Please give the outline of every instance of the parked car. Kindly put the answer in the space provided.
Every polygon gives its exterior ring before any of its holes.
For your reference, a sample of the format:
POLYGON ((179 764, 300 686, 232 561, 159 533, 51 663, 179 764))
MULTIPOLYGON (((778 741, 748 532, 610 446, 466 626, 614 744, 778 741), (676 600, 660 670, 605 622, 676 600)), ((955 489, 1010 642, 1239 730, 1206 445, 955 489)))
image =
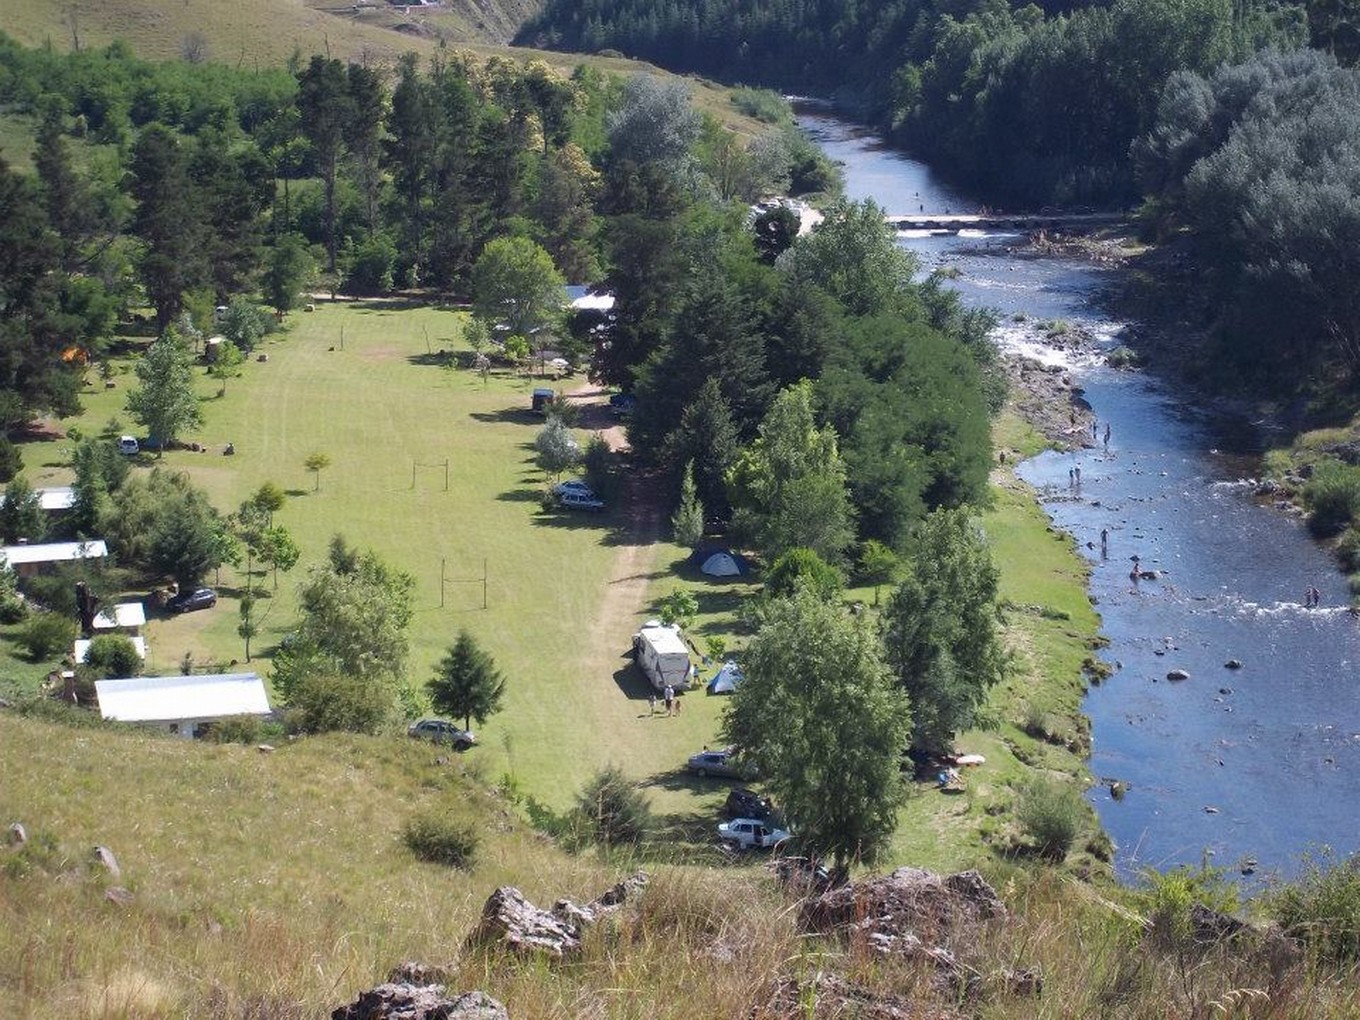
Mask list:
POLYGON ((729 793, 724 806, 724 814, 731 818, 754 818, 768 822, 775 814, 775 809, 771 800, 760 796, 750 789, 739 787, 732 789, 729 793))
POLYGON ((770 825, 759 819, 740 818, 717 825, 720 840, 741 850, 770 848, 790 838, 788 831, 770 825))
POLYGON ((556 493, 558 506, 565 509, 598 512, 605 510, 606 505, 592 494, 582 493, 574 489, 556 493))
POLYGON ((472 731, 459 728, 455 724, 439 719, 423 719, 411 724, 408 728, 408 735, 414 738, 426 739, 438 744, 449 744, 456 750, 464 751, 476 743, 476 737, 472 731))
POLYGON ((570 479, 558 483, 553 490, 556 495, 561 496, 567 493, 576 493, 591 499, 598 500, 598 496, 584 481, 577 479, 570 479))
POLYGON ((216 605, 217 595, 214 589, 205 587, 201 587, 181 592, 170 598, 166 603, 166 608, 172 613, 182 613, 195 610, 211 608, 216 605))
POLYGON ((128 435, 121 435, 118 440, 118 451, 122 454, 130 456, 140 453, 140 445, 138 440, 134 436, 128 435))
POLYGON ((754 777, 754 769, 738 763, 733 748, 717 750, 705 750, 688 758, 687 767, 699 777, 710 776, 748 780, 754 777))

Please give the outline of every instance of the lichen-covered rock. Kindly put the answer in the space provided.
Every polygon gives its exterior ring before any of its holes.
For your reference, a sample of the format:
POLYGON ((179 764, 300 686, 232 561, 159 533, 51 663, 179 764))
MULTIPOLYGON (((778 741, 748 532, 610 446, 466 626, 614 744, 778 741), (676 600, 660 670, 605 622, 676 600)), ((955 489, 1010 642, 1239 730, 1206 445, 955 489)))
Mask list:
POLYGON ((868 929, 894 934, 914 933, 922 939, 931 940, 969 924, 1006 916, 1006 908, 995 892, 975 870, 944 877, 921 869, 902 867, 885 876, 878 876, 836 888, 805 900, 800 909, 800 925, 805 931, 827 933, 840 929, 868 929))
POLYGON ((112 878, 116 879, 121 877, 121 871, 116 858, 112 851, 107 846, 97 845, 92 850, 93 863, 104 870, 112 878))
POLYGON ((336 1008, 331 1014, 332 1020, 508 1020, 508 1013, 498 1001, 479 991, 467 992, 452 998, 446 997, 444 986, 438 984, 422 985, 407 983, 388 983, 361 993, 354 1003, 336 1008))
POLYGON ((935 1004, 916 1003, 902 996, 881 993, 853 983, 837 975, 820 973, 810 980, 787 978, 779 983, 765 1008, 753 1014, 761 1020, 953 1020, 960 1014, 935 1004))
POLYGON ((575 924, 561 919, 529 902, 517 888, 503 885, 493 892, 484 906, 480 923, 469 936, 469 942, 498 945, 520 952, 535 954, 542 953, 554 958, 575 954, 581 949, 580 928, 575 924))

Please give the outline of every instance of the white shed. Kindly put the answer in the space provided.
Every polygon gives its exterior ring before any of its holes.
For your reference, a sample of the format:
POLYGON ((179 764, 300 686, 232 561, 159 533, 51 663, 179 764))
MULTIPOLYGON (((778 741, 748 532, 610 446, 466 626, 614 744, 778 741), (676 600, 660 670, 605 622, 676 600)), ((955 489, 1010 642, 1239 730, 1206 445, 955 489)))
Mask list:
POLYGON ((35 490, 39 498, 39 505, 42 510, 48 512, 61 512, 69 510, 75 505, 75 488, 70 486, 39 488, 35 490))
POLYGON ((92 625, 95 631, 128 630, 135 632, 146 623, 145 607, 140 601, 116 604, 105 609, 94 617, 92 625))
POLYGON ((91 540, 83 542, 69 542, 11 545, 0 549, 5 561, 23 578, 40 572, 44 566, 78 560, 103 558, 109 554, 104 540, 91 540))
POLYGON ((96 681, 95 685, 102 716, 110 720, 151 725, 185 737, 192 737, 202 725, 235 716, 268 716, 271 711, 263 681, 256 673, 127 678, 96 681))

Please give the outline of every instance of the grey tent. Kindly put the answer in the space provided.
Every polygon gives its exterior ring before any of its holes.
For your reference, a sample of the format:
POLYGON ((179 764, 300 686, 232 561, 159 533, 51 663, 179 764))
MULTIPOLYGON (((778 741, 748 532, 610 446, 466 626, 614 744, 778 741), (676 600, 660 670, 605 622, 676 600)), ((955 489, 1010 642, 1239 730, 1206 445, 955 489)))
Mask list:
POLYGON ((708 683, 707 689, 710 694, 732 693, 743 679, 742 671, 735 661, 726 661, 719 671, 708 683))
POLYGON ((707 557, 703 562, 700 568, 703 573, 710 576, 723 577, 731 577, 740 576, 744 572, 741 564, 733 554, 727 551, 716 551, 707 557))

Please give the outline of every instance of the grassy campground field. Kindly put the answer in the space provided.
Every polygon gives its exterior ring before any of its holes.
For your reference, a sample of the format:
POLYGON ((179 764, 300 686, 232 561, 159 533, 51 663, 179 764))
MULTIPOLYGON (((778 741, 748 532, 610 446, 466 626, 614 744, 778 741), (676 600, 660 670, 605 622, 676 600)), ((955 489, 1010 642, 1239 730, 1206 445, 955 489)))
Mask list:
MULTIPOLYGON (((421 683, 463 627, 491 652, 508 681, 505 710, 482 727, 476 767, 491 782, 502 780, 560 810, 596 769, 613 762, 644 784, 656 809, 673 823, 709 826, 727 786, 691 778, 682 769, 687 755, 715 741, 723 700, 693 693, 678 718, 649 717, 644 687, 625 657, 633 631, 660 598, 681 584, 693 588, 702 610, 691 631, 701 650, 714 634, 740 645, 734 613, 753 584, 712 582, 682 570, 685 551, 657 539, 655 521, 631 527, 619 506, 600 516, 544 514, 537 501, 547 481, 533 463, 531 442, 542 421, 528 411, 530 389, 542 381, 443 368, 437 353, 458 335, 458 312, 343 301, 291 316, 289 328, 260 348, 268 362, 251 361, 220 397, 216 380, 199 377, 207 423, 196 438, 208 452, 171 451, 159 464, 190 473, 225 513, 268 480, 290 492, 278 517, 304 549, 300 564, 264 603, 262 632, 252 651, 266 653, 295 625, 295 586, 336 532, 415 576, 417 587, 410 676, 421 683), (317 489, 302 462, 314 450, 332 456, 317 489), (484 563, 487 607, 482 608, 484 563)), ((968 861, 985 852, 980 838, 1031 764, 1080 775, 1082 762, 1061 741, 1037 741, 1019 729, 1036 707, 1053 717, 1053 731, 1076 730, 1082 665, 1097 623, 1084 594, 1081 558, 1054 538, 1034 500, 1006 474, 998 474, 995 505, 985 519, 1003 570, 1003 595, 1012 605, 1007 632, 1017 671, 993 700, 992 728, 960 739, 990 761, 961 799, 923 791, 907 805, 894 857, 919 864, 968 861)), ((220 605, 210 611, 153 620, 148 633, 153 670, 173 673, 187 652, 201 668, 225 668, 245 656, 236 629, 238 573, 222 569, 220 605)), ((110 389, 88 387, 85 415, 72 424, 88 433, 129 428, 122 406, 134 377, 125 370, 110 389)), ((68 480, 63 440, 26 446, 29 478, 37 485, 68 480)), ((13 659, 14 674, 37 677, 48 667, 13 659)), ((159 462, 143 453, 135 470, 148 472, 159 462)), ((566 390, 586 386, 579 379, 555 383, 566 390)), ((871 602, 871 591, 850 594, 871 602)))

